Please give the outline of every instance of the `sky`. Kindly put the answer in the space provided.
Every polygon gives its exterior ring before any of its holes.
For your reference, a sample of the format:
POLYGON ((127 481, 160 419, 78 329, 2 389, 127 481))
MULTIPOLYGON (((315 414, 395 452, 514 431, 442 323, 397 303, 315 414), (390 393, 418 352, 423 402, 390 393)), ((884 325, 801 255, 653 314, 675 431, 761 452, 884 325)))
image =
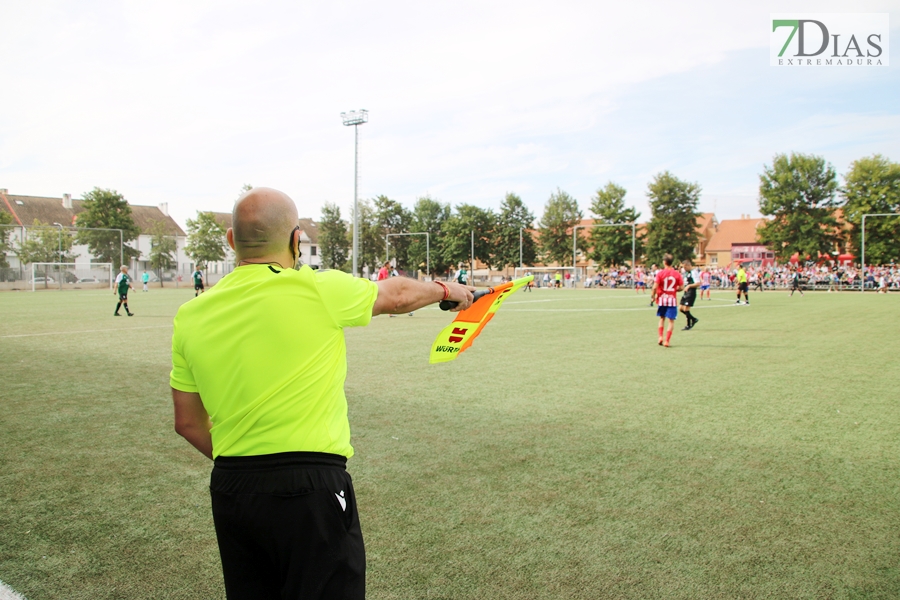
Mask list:
POLYGON ((594 192, 611 181, 627 189, 626 202, 648 219, 647 184, 662 170, 702 187, 699 209, 725 219, 758 214, 759 175, 777 153, 804 152, 822 156, 842 175, 856 159, 878 153, 900 162, 900 1, 626 2, 331 2, 199 1, 185 2, 0 2, 3 31, 0 35, 0 186, 17 195, 78 197, 95 187, 115 189, 136 206, 165 203, 181 226, 201 209, 228 213, 244 184, 278 188, 293 197, 301 215, 318 219, 324 202, 336 203, 348 219, 354 196, 354 131, 342 125, 341 112, 366 108, 370 121, 359 127, 359 198, 387 195, 409 207, 425 195, 456 206, 462 202, 497 209, 507 192, 518 194, 539 220, 549 196, 560 188, 575 197, 587 218, 594 192), (888 13, 895 45, 887 51, 892 67, 782 68, 769 66, 772 13, 888 13))

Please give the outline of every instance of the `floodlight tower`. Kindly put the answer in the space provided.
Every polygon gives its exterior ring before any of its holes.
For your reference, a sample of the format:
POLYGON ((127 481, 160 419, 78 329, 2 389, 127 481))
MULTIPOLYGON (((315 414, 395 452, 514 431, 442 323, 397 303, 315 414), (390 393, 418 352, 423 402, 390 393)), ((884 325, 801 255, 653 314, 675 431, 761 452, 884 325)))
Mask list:
POLYGON ((363 108, 358 111, 342 112, 341 115, 344 126, 354 126, 355 136, 354 165, 354 191, 353 214, 353 233, 352 256, 352 270, 354 278, 359 276, 358 265, 359 247, 358 190, 358 126, 367 122, 368 118, 368 111, 363 108))

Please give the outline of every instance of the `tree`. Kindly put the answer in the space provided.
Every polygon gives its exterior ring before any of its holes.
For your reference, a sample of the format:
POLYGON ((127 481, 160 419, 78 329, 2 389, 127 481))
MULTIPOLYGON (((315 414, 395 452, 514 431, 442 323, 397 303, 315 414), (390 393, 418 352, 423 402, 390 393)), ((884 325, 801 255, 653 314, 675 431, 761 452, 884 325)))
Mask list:
POLYGON ((167 226, 164 221, 154 221, 150 229, 151 236, 151 250, 149 255, 151 267, 155 269, 160 282, 160 287, 163 287, 163 270, 171 269, 175 266, 176 262, 175 254, 177 250, 177 243, 175 237, 169 234, 167 226))
POLYGON ((485 263, 490 267, 492 259, 492 240, 496 221, 496 217, 490 209, 484 209, 470 204, 461 204, 456 207, 456 211, 447 219, 443 226, 441 235, 443 259, 448 264, 452 266, 462 263, 469 263, 472 250, 472 233, 474 230, 474 258, 485 263))
MULTIPOLYGON (((412 222, 412 214, 398 202, 380 194, 372 200, 374 211, 375 222, 380 236, 383 242, 388 234, 409 233, 412 222)), ((388 240, 391 253, 397 260, 398 269, 406 267, 408 262, 408 250, 412 241, 411 236, 393 236, 388 240)))
POLYGON ((699 184, 682 181, 667 171, 656 175, 648 185, 648 195, 651 212, 651 219, 647 226, 646 247, 646 256, 649 263, 660 265, 666 252, 672 254, 676 261, 692 259, 698 242, 697 219, 701 214, 697 210, 701 188, 699 184))
POLYGON ((95 187, 92 191, 83 195, 83 210, 76 216, 77 239, 78 243, 87 245, 91 254, 99 262, 109 262, 118 267, 141 255, 139 251, 126 245, 119 246, 135 239, 140 235, 140 230, 134 222, 131 209, 124 197, 116 191, 95 187), (106 229, 111 231, 93 231, 86 228, 97 229, 106 229), (118 231, 110 230, 122 230, 121 238, 118 231))
POLYGON ((217 221, 213 213, 206 211, 198 211, 196 220, 187 219, 186 223, 188 230, 188 239, 185 252, 197 266, 224 260, 226 244, 225 230, 217 221))
MULTIPOLYGON (((844 177, 845 183, 843 191, 845 202, 843 206, 844 218, 851 225, 850 248, 857 256, 861 256, 861 237, 862 215, 867 214, 883 214, 900 212, 900 163, 895 163, 880 155, 876 154, 853 162, 844 177)), ((866 262, 870 264, 884 264, 900 260, 900 217, 879 217, 866 220, 866 262)))
POLYGON ((238 198, 242 196, 247 192, 252 190, 253 188, 254 187, 250 184, 246 184, 246 182, 241 188, 238 198))
POLYGON ((569 265, 573 258, 573 237, 572 233, 574 226, 578 224, 582 218, 582 214, 578 207, 577 201, 567 193, 558 188, 556 192, 552 194, 546 204, 539 228, 540 234, 540 246, 546 263, 556 263, 564 266, 569 265))
POLYGON ((779 261, 786 263, 795 252, 816 259, 820 253, 827 254, 831 252, 837 239, 836 230, 837 222, 833 215, 838 184, 835 171, 822 157, 793 153, 775 155, 772 167, 764 166, 764 172, 760 175, 759 204, 761 213, 772 218, 758 229, 760 241, 773 251, 779 261))
POLYGON ((450 216, 451 210, 449 205, 426 196, 418 199, 413 211, 412 232, 429 232, 430 240, 423 236, 416 236, 412 238, 408 253, 410 268, 425 271, 427 267, 426 262, 426 243, 430 244, 430 261, 431 275, 446 273, 450 265, 443 255, 443 243, 441 233, 446 222, 450 216))
POLYGON ((341 218, 340 207, 335 204, 326 202, 323 206, 318 228, 319 234, 318 243, 323 269, 346 269, 349 252, 349 245, 347 235, 347 226, 341 218))
MULTIPOLYGON (((613 226, 600 227, 594 226, 590 233, 590 239, 592 247, 589 257, 602 266, 613 266, 632 262, 632 235, 633 231, 631 226, 611 227, 613 226)), ((627 193, 625 189, 610 181, 604 188, 598 189, 591 205, 591 210, 599 224, 635 223, 640 215, 634 208, 625 208, 624 198, 627 193)), ((642 256, 642 245, 640 240, 635 239, 634 256, 642 256)))
MULTIPOLYGON (((21 264, 58 262, 62 263, 74 261, 76 255, 70 253, 75 240, 70 231, 52 226, 35 219, 33 225, 29 230, 28 236, 24 241, 20 242, 14 251, 21 264)), ((47 269, 45 265, 44 276, 48 275, 47 269)), ((45 279, 45 288, 47 284, 45 279)))
POLYGON ((491 261, 494 266, 501 268, 520 265, 520 229, 521 231, 521 262, 526 265, 532 265, 537 260, 537 245, 531 232, 534 225, 534 216, 526 207, 520 197, 512 193, 507 193, 501 204, 497 217, 492 240, 493 252, 491 261))

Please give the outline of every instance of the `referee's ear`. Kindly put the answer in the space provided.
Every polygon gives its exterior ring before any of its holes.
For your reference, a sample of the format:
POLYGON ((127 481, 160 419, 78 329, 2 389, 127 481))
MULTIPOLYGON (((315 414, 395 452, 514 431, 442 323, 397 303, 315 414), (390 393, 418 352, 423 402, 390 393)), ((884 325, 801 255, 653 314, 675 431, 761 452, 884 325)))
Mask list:
POLYGON ((232 250, 235 250, 234 237, 234 235, 233 228, 228 228, 226 234, 226 238, 228 243, 232 250))

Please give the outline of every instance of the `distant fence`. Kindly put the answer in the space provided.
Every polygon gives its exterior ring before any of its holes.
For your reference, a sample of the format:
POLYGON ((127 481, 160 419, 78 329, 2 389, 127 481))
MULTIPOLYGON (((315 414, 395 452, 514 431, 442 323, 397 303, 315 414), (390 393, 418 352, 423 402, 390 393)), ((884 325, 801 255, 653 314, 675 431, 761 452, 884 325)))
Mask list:
POLYGON ((62 291, 80 289, 112 289, 112 265, 108 263, 35 263, 26 265, 21 268, 12 268, 0 269, 0 290, 11 291, 53 290, 62 291))

